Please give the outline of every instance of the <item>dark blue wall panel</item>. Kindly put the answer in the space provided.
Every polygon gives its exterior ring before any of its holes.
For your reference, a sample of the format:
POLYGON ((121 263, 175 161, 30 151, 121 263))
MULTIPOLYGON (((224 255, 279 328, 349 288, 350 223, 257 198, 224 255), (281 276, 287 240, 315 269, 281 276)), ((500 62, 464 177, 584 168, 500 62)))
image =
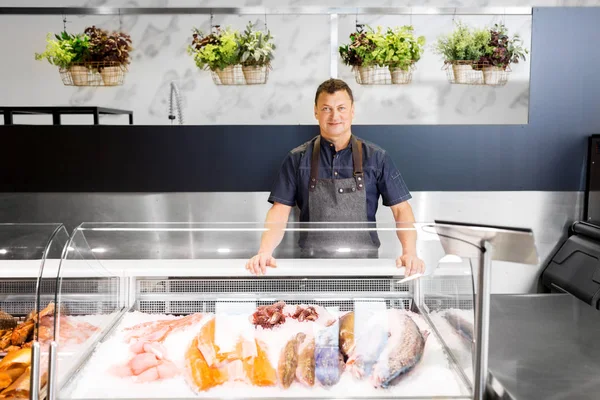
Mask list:
MULTIPOLYGON (((519 190, 572 191, 584 189, 585 158, 588 135, 600 132, 600 50, 600 8, 535 8, 533 17, 530 94, 530 116, 528 125, 474 126, 355 126, 354 133, 387 149, 400 169, 410 189, 414 191, 502 191, 519 190)), ((319 132, 315 126, 53 126, 15 126, 0 128, 0 191, 267 191, 286 152, 319 132)))

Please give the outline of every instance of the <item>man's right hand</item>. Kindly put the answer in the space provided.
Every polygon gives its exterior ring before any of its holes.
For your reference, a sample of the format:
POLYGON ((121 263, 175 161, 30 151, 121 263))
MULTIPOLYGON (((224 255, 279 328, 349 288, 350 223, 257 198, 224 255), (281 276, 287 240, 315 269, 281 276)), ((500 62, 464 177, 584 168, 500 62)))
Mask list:
POLYGON ((250 259, 246 264, 246 268, 251 274, 256 275, 265 275, 267 267, 275 268, 277 267, 275 258, 273 258, 271 253, 260 252, 250 259))

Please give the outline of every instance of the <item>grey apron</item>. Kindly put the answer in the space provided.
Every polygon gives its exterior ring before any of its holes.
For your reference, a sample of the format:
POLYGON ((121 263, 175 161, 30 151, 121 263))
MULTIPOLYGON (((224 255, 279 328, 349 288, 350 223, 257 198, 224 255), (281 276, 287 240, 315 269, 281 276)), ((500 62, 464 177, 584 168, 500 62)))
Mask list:
POLYGON ((321 149, 319 136, 314 143, 309 184, 309 216, 310 222, 321 222, 325 224, 311 224, 311 228, 317 228, 321 227, 329 229, 339 227, 348 229, 344 231, 327 230, 323 231, 308 231, 301 254, 306 257, 322 257, 360 258, 377 256, 377 248, 369 232, 360 228, 375 227, 375 223, 368 224, 366 194, 362 158, 362 145, 352 134, 351 138, 353 165, 353 177, 344 179, 319 179, 318 174, 321 149), (335 224, 326 224, 331 221, 335 224))

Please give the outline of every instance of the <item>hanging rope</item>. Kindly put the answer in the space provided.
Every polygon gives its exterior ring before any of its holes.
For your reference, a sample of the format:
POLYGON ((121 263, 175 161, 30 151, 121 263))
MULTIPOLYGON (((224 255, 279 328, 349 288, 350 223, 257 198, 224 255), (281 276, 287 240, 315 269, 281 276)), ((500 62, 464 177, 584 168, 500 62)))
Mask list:
POLYGON ((63 13, 62 17, 64 18, 62 18, 63 24, 63 31, 67 32, 66 31, 66 25, 68 21, 67 22, 66 14, 63 13))
POLYGON ((122 32, 122 26, 121 11, 119 7, 118 11, 119 25, 119 32, 122 32))
POLYGON ((264 19, 264 29, 265 33, 268 32, 267 23, 267 15, 266 10, 265 8, 264 19))

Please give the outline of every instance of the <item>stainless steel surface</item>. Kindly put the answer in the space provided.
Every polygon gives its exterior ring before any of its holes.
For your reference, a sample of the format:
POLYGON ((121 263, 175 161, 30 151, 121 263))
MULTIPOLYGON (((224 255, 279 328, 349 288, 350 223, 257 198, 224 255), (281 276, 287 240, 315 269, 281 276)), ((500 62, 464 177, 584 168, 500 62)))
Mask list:
POLYGON ((485 228, 465 226, 463 227, 450 224, 446 225, 442 222, 441 225, 437 224, 431 227, 438 233, 446 254, 460 254, 464 257, 479 257, 481 253, 484 249, 482 245, 484 241, 489 243, 494 249, 494 255, 493 260, 504 261, 537 265, 539 261, 535 245, 534 237, 532 232, 528 230, 522 230, 520 231, 502 228, 485 228))
POLYGON ((0 7, 0 14, 21 15, 127 15, 186 14, 205 14, 270 15, 293 14, 297 15, 316 14, 353 14, 388 15, 392 14, 407 15, 429 15, 433 14, 446 15, 532 15, 532 7, 458 7, 454 8, 446 7, 328 7, 306 6, 304 7, 279 7, 275 8, 255 7, 220 7, 216 8, 202 7, 124 7, 120 8, 116 7, 0 7))
POLYGON ((56 370, 57 344, 55 341, 51 341, 49 345, 48 373, 47 394, 47 400, 56 400, 56 392, 55 388, 56 380, 56 370))
POLYGON ((313 277, 281 279, 168 279, 139 277, 136 281, 136 309, 143 312, 167 312, 179 314, 198 312, 214 312, 216 301, 235 302, 242 300, 256 301, 258 305, 271 304, 275 301, 284 300, 291 304, 310 301, 325 307, 339 307, 339 311, 352 311, 357 297, 366 301, 385 301, 388 307, 408 309, 412 308, 412 284, 398 284, 398 279, 389 278, 365 279, 343 278, 325 278, 313 277))
MULTIPOLYGON (((220 192, 214 193, 0 193, 0 220, 18 223, 60 221, 70 231, 83 222, 109 222, 113 221, 136 222, 258 222, 263 221, 270 206, 267 200, 269 192, 220 192)), ((583 192, 412 192, 413 198, 410 202, 417 221, 430 222, 435 219, 460 221, 474 223, 532 228, 541 262, 537 268, 526 269, 519 264, 494 262, 492 289, 493 293, 532 293, 537 291, 537 282, 542 266, 555 247, 566 235, 566 229, 575 221, 581 219, 583 207, 583 192)), ((388 207, 380 205, 377 215, 378 221, 393 222, 393 217, 388 207)), ((283 245, 291 245, 295 239, 292 235, 285 235, 283 245)), ((291 220, 297 220, 298 214, 294 208, 291 220)))
POLYGON ((490 307, 491 285, 491 264, 494 257, 495 249, 489 241, 485 240, 481 245, 479 269, 477 276, 477 289, 475 305, 475 339, 474 370, 474 400, 483 400, 487 386, 488 370, 489 342, 489 323, 490 307))
POLYGON ((490 351, 490 372, 502 387, 505 398, 522 400, 561 399, 597 400, 600 392, 600 347, 597 342, 600 337, 600 312, 570 295, 553 294, 549 295, 494 295, 491 300, 490 351))
POLYGON ((40 388, 40 345, 38 341, 34 341, 32 345, 31 358, 30 383, 30 400, 39 400, 40 388))

